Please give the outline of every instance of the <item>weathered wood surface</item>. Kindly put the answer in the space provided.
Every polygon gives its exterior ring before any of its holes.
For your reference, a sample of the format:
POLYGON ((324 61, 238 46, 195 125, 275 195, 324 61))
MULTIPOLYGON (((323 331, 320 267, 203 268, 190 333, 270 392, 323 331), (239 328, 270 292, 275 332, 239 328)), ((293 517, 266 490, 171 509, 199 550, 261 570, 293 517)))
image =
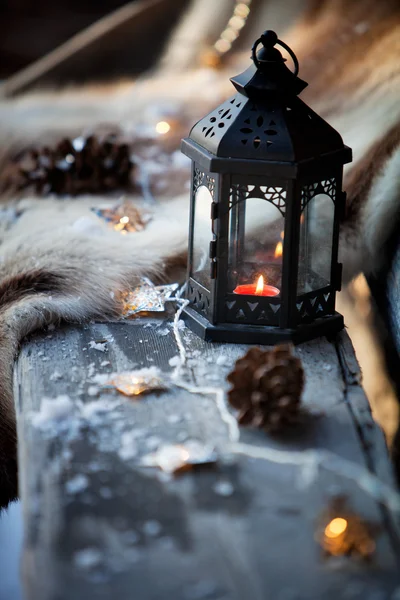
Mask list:
MULTIPOLYGON (((399 543, 396 515, 377 503, 353 482, 322 468, 308 485, 299 467, 236 455, 234 461, 220 463, 217 468, 193 472, 171 479, 139 465, 140 457, 162 444, 194 439, 224 446, 228 439, 227 427, 218 410, 214 394, 196 395, 175 387, 162 394, 154 394, 133 402, 110 391, 94 397, 93 375, 155 365, 171 373, 170 359, 179 354, 169 323, 142 319, 128 323, 94 324, 80 328, 71 326, 38 335, 25 343, 15 369, 15 387, 18 418, 21 492, 24 507, 25 541, 23 568, 27 600, 71 600, 110 598, 144 600, 248 600, 326 600, 342 598, 372 600, 400 598, 399 543), (317 519, 333 494, 349 494, 351 508, 381 527, 374 561, 369 565, 356 564, 349 558, 323 560, 314 536, 317 519), (62 394, 85 404, 86 411, 77 404, 63 422, 43 429, 35 419, 44 397, 54 398, 62 394), (89 341, 109 339, 105 353, 89 348, 89 341), (95 405, 110 401, 107 412, 98 412, 95 405)), ((255 430, 241 430, 241 441, 256 447, 290 450, 327 449, 371 471, 389 485, 393 483, 383 435, 371 418, 365 394, 359 384, 360 374, 347 334, 343 333, 332 343, 322 338, 295 348, 305 367, 307 380, 304 401, 311 414, 305 427, 283 440, 255 430)), ((226 387, 225 378, 235 359, 244 353, 245 346, 207 345, 186 329, 181 332, 188 352, 190 378, 199 386, 226 387)))

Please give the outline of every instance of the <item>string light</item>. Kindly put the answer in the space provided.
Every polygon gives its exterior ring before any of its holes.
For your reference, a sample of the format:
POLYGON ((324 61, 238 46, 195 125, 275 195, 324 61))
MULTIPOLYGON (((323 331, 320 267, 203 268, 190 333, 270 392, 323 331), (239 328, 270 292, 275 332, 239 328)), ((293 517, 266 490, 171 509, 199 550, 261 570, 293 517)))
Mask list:
POLYGON ((233 16, 235 17, 232 17, 228 23, 228 24, 232 29, 236 31, 240 31, 244 26, 246 21, 244 20, 246 19, 237 16, 233 16))
POLYGON ((214 48, 221 54, 223 54, 230 50, 232 45, 231 42, 230 42, 225 39, 221 39, 221 38, 215 43, 214 48))
POLYGON ((233 42, 238 36, 238 32, 234 30, 231 28, 227 28, 222 32, 221 37, 223 40, 227 40, 229 42, 233 42))
POLYGON ((250 11, 249 5, 242 2, 241 2, 235 7, 234 14, 240 17, 245 19, 249 15, 250 11))
POLYGON ((338 496, 333 498, 328 506, 319 517, 319 524, 315 533, 315 538, 321 546, 324 552, 325 557, 334 556, 350 556, 359 559, 369 559, 374 552, 376 547, 375 538, 380 530, 379 526, 375 523, 366 520, 360 515, 348 507, 348 499, 344 496, 338 496))
POLYGON ((251 0, 236 0, 233 13, 224 29, 220 35, 219 39, 215 42, 212 48, 210 48, 204 53, 202 62, 207 66, 216 68, 220 63, 223 55, 227 53, 231 49, 234 42, 239 36, 240 32, 245 25, 250 12, 251 0))
POLYGON ((339 517, 332 519, 325 529, 324 533, 326 537, 331 538, 336 538, 345 532, 347 528, 348 524, 346 519, 339 517))
POLYGON ((160 134, 165 134, 169 132, 171 128, 170 124, 168 122, 164 121, 161 121, 156 124, 156 132, 160 134))
POLYGON ((121 232, 122 234, 126 234, 129 230, 128 225, 130 221, 129 217, 128 216, 125 216, 121 217, 118 223, 117 223, 113 226, 114 230, 121 232))

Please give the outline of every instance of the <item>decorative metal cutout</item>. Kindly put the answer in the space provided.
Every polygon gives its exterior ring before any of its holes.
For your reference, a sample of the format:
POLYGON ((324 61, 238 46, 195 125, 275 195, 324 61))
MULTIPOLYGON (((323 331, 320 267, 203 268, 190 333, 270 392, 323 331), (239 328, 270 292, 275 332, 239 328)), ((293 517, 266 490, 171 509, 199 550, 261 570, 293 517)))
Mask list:
POLYGON ((274 144, 274 139, 278 134, 275 121, 266 114, 269 110, 261 112, 253 102, 249 110, 258 114, 247 116, 239 125, 240 136, 241 142, 244 146, 248 145, 252 145, 254 149, 266 150, 274 144))
POLYGON ((194 194, 197 190, 203 183, 204 178, 205 174, 201 170, 196 167, 195 166, 193 182, 194 194))
POLYGON ((326 195, 330 196, 333 201, 335 201, 336 197, 336 179, 334 178, 330 178, 332 179, 322 181, 321 184, 323 188, 326 195))
POLYGON ((201 130, 202 134, 205 139, 210 139, 216 136, 219 140, 223 135, 227 127, 237 115, 241 106, 243 105, 243 97, 238 94, 232 99, 228 100, 205 118, 201 123, 201 130))
POLYGON ((333 306, 334 299, 332 293, 333 292, 319 291, 308 295, 298 299, 296 306, 298 313, 299 321, 304 321, 306 322, 330 314, 334 313, 333 306))
POLYGON ((208 175, 207 174, 206 180, 208 189, 213 197, 214 199, 215 187, 215 179, 208 175))
POLYGON ((214 199, 215 193, 215 186, 216 182, 215 178, 214 178, 209 175, 207 175, 202 171, 199 168, 195 167, 193 182, 193 193, 195 194, 199 188, 203 185, 208 188, 208 189, 214 199))
POLYGON ((335 177, 328 180, 324 180, 320 182, 315 182, 304 186, 301 193, 301 210, 302 212, 310 200, 314 197, 319 194, 327 194, 335 203, 336 197, 336 191, 337 183, 335 177))
MULTIPOLYGON (((292 141, 288 133, 284 115, 281 110, 277 111, 275 106, 266 106, 265 102, 255 103, 239 94, 233 98, 227 101, 196 124, 191 133, 191 138, 211 152, 219 156, 247 158, 265 160, 280 160, 287 156, 288 148, 292 148, 292 141)), ((305 121, 305 115, 300 115, 301 120, 305 121)))
POLYGON ((227 295, 225 302, 225 321, 232 323, 250 323, 260 325, 279 325, 280 307, 281 309, 280 299, 268 299, 264 297, 257 299, 256 297, 250 301, 247 300, 242 296, 227 295))
POLYGON ((192 279, 189 280, 188 288, 187 297, 190 301, 193 308, 198 312, 202 314, 208 318, 210 317, 210 296, 208 291, 199 284, 192 279))
POLYGON ((267 200, 275 206, 281 212, 282 216, 285 216, 286 202, 286 198, 287 192, 283 187, 279 186, 272 187, 270 186, 262 186, 248 185, 248 186, 237 184, 232 185, 229 203, 229 209, 230 209, 239 202, 250 197, 254 197, 267 200))

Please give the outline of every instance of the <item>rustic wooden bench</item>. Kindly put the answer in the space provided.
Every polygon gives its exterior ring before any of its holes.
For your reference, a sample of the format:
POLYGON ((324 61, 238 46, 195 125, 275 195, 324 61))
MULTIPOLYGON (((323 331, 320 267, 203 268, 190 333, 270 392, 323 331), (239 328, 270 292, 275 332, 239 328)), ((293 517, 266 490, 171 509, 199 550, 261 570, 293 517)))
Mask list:
POLYGON ((379 600, 400 598, 400 553, 399 504, 383 434, 373 420, 360 381, 360 373, 350 341, 345 331, 332 340, 318 339, 295 348, 307 372, 304 400, 309 416, 307 422, 284 438, 241 427, 239 442, 232 443, 233 424, 212 388, 227 388, 226 375, 247 347, 205 343, 187 329, 180 330, 187 353, 186 382, 207 389, 195 394, 174 385, 164 392, 149 394, 133 401, 112 390, 99 390, 95 375, 158 365, 162 371, 171 373, 179 355, 170 320, 141 318, 130 322, 68 326, 38 334, 24 344, 15 368, 15 389, 18 418, 20 482, 25 532, 23 572, 27 600, 107 599, 168 600, 232 599, 239 600, 323 600, 343 598, 379 600), (336 494, 345 494, 353 511, 378 526, 375 555, 369 564, 350 557, 325 558, 315 536, 318 518, 336 494), (174 476, 140 464, 143 456, 167 443, 184 443, 191 439, 217 446, 221 457, 215 466, 174 476), (47 414, 43 415, 43 398, 53 399, 56 412, 47 401, 47 414), (101 344, 96 351, 91 341, 101 344))

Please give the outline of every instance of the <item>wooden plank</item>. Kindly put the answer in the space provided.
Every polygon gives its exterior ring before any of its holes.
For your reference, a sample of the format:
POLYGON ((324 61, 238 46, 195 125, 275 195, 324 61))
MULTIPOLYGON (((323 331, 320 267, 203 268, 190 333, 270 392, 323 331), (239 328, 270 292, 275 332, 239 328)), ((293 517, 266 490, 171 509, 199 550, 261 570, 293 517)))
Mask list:
MULTIPOLYGON (((24 345, 14 372, 18 420, 21 489, 25 523, 24 573, 28 600, 103 598, 137 598, 141 600, 242 599, 266 600, 355 598, 364 599, 391 598, 399 586, 397 533, 386 520, 380 506, 353 482, 322 468, 307 486, 300 467, 237 455, 213 468, 172 479, 139 465, 142 456, 160 445, 194 439, 224 447, 228 442, 228 429, 218 410, 214 394, 192 394, 174 386, 163 394, 148 396, 137 403, 109 392, 93 397, 93 375, 155 365, 167 373, 173 371, 169 361, 179 354, 169 322, 143 319, 128 323, 92 324, 83 328, 69 327, 36 336, 24 345), (332 495, 339 493, 348 494, 352 508, 382 527, 373 566, 356 565, 350 560, 323 562, 314 535, 317 518, 332 495), (37 414, 45 397, 54 398, 64 393, 73 403, 59 422, 38 423, 37 414), (105 353, 90 348, 90 341, 109 339, 105 353)), ((306 425, 282 439, 256 430, 242 430, 240 442, 266 450, 329 450, 369 471, 373 470, 358 431, 363 425, 355 420, 353 403, 361 404, 358 381, 349 386, 338 356, 351 355, 343 335, 336 344, 320 339, 296 348, 307 373, 304 401, 311 414, 306 425)), ((235 361, 247 348, 240 346, 206 344, 185 328, 182 333, 188 356, 187 380, 200 387, 227 387, 225 377, 235 361)), ((381 446, 382 460, 374 462, 374 471, 380 476, 387 456, 381 446)))
MULTIPOLYGON (((362 375, 349 337, 345 332, 341 332, 336 338, 336 346, 344 382, 346 398, 349 410, 354 420, 355 426, 364 454, 367 465, 370 471, 376 474, 381 480, 392 486, 396 486, 396 478, 392 464, 388 459, 388 449, 383 432, 373 419, 370 406, 361 385, 362 375)), ((382 505, 381 509, 383 517, 393 541, 396 552, 400 553, 400 519, 396 517, 382 505)))
POLYGON ((24 600, 22 594, 22 585, 19 568, 23 537, 21 506, 19 502, 14 502, 5 510, 0 511, 0 566, 1 579, 0 590, 0 600, 24 600))

